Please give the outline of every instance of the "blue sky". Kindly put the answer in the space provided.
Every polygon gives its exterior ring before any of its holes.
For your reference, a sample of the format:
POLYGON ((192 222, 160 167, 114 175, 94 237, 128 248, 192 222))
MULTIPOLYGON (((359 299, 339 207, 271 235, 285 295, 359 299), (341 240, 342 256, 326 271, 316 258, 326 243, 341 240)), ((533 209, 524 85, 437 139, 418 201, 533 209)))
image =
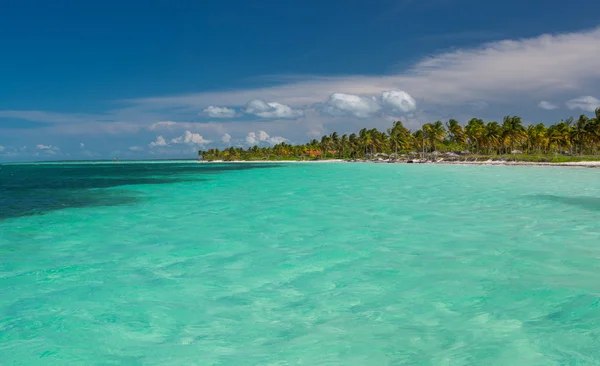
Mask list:
POLYGON ((357 1, 162 1, 139 2, 23 1, 5 4, 0 15, 0 41, 3 51, 0 61, 0 161, 77 159, 193 157, 197 148, 276 143, 280 141, 302 142, 331 131, 352 132, 362 127, 385 128, 397 118, 414 128, 424 122, 452 117, 463 121, 474 116, 497 121, 507 114, 518 114, 530 123, 553 122, 572 115, 591 114, 600 97, 600 3, 592 0, 554 1, 397 0, 357 1))

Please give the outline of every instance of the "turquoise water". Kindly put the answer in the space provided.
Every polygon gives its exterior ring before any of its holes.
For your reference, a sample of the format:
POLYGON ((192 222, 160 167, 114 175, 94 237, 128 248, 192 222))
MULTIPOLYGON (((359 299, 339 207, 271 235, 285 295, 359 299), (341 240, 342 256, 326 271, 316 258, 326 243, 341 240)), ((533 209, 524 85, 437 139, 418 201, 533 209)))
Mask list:
POLYGON ((600 365, 600 170, 580 168, 359 164, 201 164, 181 162, 177 163, 0 165, 0 364, 47 365, 58 364, 255 365, 600 365))

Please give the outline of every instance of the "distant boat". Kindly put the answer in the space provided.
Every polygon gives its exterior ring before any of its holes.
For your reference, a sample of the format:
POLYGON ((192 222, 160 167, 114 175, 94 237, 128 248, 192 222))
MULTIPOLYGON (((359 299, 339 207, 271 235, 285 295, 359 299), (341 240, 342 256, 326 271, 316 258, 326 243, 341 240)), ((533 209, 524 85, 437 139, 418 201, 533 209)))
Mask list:
POLYGON ((114 158, 113 160, 114 162, 118 162, 120 160, 118 158, 114 158))

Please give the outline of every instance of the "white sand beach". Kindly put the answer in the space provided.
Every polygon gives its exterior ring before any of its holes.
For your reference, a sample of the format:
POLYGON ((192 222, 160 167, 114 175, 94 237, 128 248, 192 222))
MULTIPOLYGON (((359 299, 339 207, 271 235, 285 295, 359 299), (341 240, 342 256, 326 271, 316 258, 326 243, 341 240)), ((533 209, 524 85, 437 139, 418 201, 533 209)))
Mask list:
POLYGON ((587 167, 600 168, 600 161, 563 162, 559 163, 545 162, 508 161, 495 160, 479 161, 446 161, 442 160, 436 161, 389 161, 383 160, 379 161, 367 160, 361 160, 351 161, 340 159, 328 159, 326 160, 287 160, 283 161, 277 160, 244 160, 224 161, 220 160, 210 161, 198 161, 198 163, 203 163, 207 164, 214 163, 226 164, 237 163, 286 163, 308 163, 312 164, 333 163, 359 163, 392 164, 427 164, 450 165, 483 165, 506 166, 554 166, 587 167))

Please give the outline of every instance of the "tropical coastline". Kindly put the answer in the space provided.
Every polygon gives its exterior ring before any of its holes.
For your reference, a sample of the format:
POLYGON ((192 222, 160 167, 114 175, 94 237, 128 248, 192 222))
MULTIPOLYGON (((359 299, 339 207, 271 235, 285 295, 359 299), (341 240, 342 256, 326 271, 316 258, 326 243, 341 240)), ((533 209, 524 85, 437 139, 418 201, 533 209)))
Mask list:
POLYGON ((600 166, 598 147, 600 143, 600 108, 596 108, 593 119, 581 114, 577 120, 572 117, 548 126, 542 123, 525 126, 521 118, 517 116, 505 116, 502 123, 473 118, 463 126, 455 119, 424 124, 414 132, 406 127, 402 121, 397 121, 386 131, 364 128, 357 133, 339 135, 336 131, 304 144, 290 144, 284 141, 272 146, 260 146, 260 143, 251 147, 230 147, 222 150, 214 148, 198 151, 199 160, 208 161, 357 161, 372 161, 379 162, 496 165, 551 165, 574 166, 600 166))
POLYGON ((234 160, 226 161, 222 160, 208 161, 198 161, 198 163, 205 164, 230 164, 259 163, 273 164, 280 163, 316 164, 339 163, 370 163, 379 164, 383 163, 396 164, 418 164, 441 165, 476 165, 499 166, 545 166, 568 167, 579 167, 600 168, 600 160, 596 161, 587 161, 565 162, 560 163, 554 162, 538 162, 516 161, 497 160, 475 161, 446 161, 442 160, 438 161, 387 161, 383 160, 379 161, 375 160, 351 160, 330 159, 326 160, 234 160))

